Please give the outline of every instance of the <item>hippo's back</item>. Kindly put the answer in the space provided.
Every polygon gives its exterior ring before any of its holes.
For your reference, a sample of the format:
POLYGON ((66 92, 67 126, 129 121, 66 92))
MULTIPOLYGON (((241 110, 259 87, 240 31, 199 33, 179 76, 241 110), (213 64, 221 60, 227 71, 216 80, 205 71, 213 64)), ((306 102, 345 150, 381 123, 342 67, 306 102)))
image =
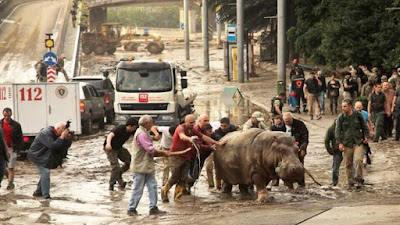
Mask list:
POLYGON ((253 128, 245 131, 238 131, 227 134, 222 140, 227 140, 227 143, 223 146, 219 147, 214 154, 214 160, 215 166, 221 178, 225 181, 231 184, 251 184, 251 178, 249 175, 250 168, 252 163, 253 154, 256 154, 257 150, 252 148, 252 144, 255 138, 263 132, 265 132, 265 130, 253 128))

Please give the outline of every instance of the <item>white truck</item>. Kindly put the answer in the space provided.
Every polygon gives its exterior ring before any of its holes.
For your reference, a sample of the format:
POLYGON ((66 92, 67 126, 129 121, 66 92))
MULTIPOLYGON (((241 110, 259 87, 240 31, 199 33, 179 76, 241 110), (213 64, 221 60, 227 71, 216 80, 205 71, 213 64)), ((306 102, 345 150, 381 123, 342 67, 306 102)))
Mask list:
POLYGON ((24 83, 0 84, 0 111, 7 107, 12 110, 12 118, 20 123, 24 137, 23 151, 28 150, 34 138, 39 132, 41 129, 51 125, 55 125, 57 122, 70 120, 70 130, 77 134, 81 134, 81 115, 79 105, 80 100, 79 89, 79 83, 24 83))
POLYGON ((116 68, 116 87, 114 107, 115 115, 115 123, 120 124, 125 123, 126 119, 130 117, 135 117, 139 118, 142 115, 147 114, 151 116, 155 124, 165 126, 177 125, 184 121, 185 116, 193 112, 193 102, 196 96, 195 94, 186 99, 181 91, 185 88, 187 88, 186 71, 179 71, 174 63, 169 61, 157 60, 143 60, 121 59, 116 68))

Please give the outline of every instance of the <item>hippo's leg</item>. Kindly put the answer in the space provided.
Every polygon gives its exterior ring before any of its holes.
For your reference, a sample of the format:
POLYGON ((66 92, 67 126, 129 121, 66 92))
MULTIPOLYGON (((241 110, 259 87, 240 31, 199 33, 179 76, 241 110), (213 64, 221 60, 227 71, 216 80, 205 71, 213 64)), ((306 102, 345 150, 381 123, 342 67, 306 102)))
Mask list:
POLYGON ((230 194, 232 190, 232 185, 229 183, 224 181, 222 185, 223 189, 222 193, 225 193, 230 194))
POLYGON ((256 173, 252 176, 252 180, 256 186, 257 188, 257 201, 260 202, 264 202, 266 199, 267 201, 268 194, 265 183, 266 179, 265 177, 260 175, 256 173))
POLYGON ((295 188, 293 187, 293 183, 291 182, 284 182, 285 186, 286 186, 290 189, 291 189, 295 188))
POLYGON ((239 184, 239 189, 241 194, 244 195, 248 195, 250 194, 249 189, 249 185, 239 184))

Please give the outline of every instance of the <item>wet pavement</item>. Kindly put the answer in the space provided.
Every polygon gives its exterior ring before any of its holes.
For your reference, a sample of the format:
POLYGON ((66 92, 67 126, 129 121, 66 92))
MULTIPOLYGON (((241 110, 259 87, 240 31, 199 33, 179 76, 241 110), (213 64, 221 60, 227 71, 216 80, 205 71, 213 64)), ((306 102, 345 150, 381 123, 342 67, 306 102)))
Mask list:
MULTIPOLYGON (((372 166, 367 166, 365 175, 366 185, 360 190, 353 190, 342 187, 346 180, 342 166, 339 187, 330 186, 332 157, 326 153, 323 140, 326 129, 337 116, 326 115, 319 121, 310 121, 307 114, 294 115, 305 122, 310 132, 310 143, 304 165, 323 186, 315 185, 310 178, 306 177, 306 188, 290 190, 284 186, 274 187, 268 194, 273 197, 272 203, 260 204, 255 202, 255 193, 249 198, 245 198, 239 194, 238 188, 234 187, 232 196, 226 196, 208 187, 204 170, 190 195, 183 196, 181 202, 158 203, 159 207, 169 213, 162 216, 148 216, 148 193, 146 189, 138 207, 139 217, 131 218, 126 215, 132 187, 132 178, 129 171, 122 176, 128 183, 125 190, 108 191, 108 181, 110 174, 110 166, 102 147, 106 132, 98 132, 89 136, 83 136, 70 147, 68 158, 61 168, 51 171, 51 200, 44 200, 31 196, 39 178, 37 170, 29 161, 18 161, 15 180, 16 189, 11 191, 4 190, 7 181, 3 181, 0 191, 0 224, 180 224, 355 224, 399 224, 400 174, 398 170, 400 150, 399 144, 391 139, 380 143, 372 143, 372 166), (353 218, 346 222, 342 217, 353 218)), ((223 70, 222 51, 215 48, 215 43, 211 44, 210 54, 211 71, 205 72, 202 68, 203 63, 201 55, 203 51, 201 41, 191 43, 191 61, 186 61, 182 42, 167 40, 166 50, 162 54, 153 56, 146 52, 129 53, 119 49, 114 56, 84 56, 82 75, 100 74, 102 67, 111 65, 121 57, 134 55, 138 58, 152 58, 161 56, 165 59, 173 60, 188 71, 189 88, 185 91, 186 95, 195 92, 199 95, 195 102, 196 114, 208 113, 212 121, 217 121, 227 115, 233 123, 240 125, 247 121, 252 113, 257 110, 262 111, 267 121, 270 101, 275 94, 276 66, 272 64, 258 64, 258 76, 243 84, 227 82, 223 70), (232 101, 219 98, 225 86, 238 86, 243 96, 232 101)), ((160 187, 162 178, 162 159, 156 159, 156 177, 160 187)), ((124 146, 130 149, 130 141, 124 146)), ((107 131, 111 130, 113 126, 107 126, 107 131)), ((170 196, 174 195, 171 189, 170 196)))

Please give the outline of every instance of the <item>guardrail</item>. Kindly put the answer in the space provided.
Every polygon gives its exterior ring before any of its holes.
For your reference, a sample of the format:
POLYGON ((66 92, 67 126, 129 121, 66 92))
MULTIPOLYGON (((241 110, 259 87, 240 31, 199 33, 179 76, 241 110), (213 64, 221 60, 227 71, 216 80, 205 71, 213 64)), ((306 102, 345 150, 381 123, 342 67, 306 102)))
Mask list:
POLYGON ((72 77, 75 77, 80 75, 81 63, 81 56, 82 56, 80 48, 80 44, 81 30, 79 24, 76 29, 76 35, 74 47, 74 51, 72 61, 72 77))

